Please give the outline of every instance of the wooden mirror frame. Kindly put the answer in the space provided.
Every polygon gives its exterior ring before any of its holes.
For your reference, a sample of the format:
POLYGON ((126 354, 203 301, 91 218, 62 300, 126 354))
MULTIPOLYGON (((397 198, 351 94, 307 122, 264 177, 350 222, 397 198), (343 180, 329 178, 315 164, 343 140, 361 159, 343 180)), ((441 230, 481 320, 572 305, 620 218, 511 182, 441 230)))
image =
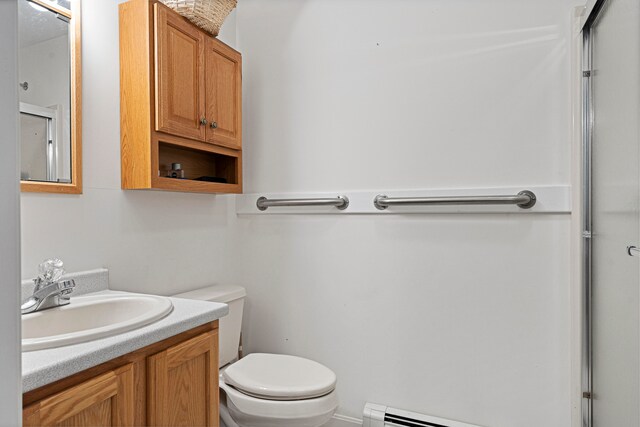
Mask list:
POLYGON ((65 194, 82 194, 82 110, 81 106, 82 100, 81 21, 81 0, 71 0, 71 10, 56 5, 42 0, 29 0, 47 9, 64 16, 70 19, 69 25, 70 35, 70 56, 71 60, 70 67, 71 108, 70 112, 71 122, 71 160, 71 183, 21 181, 20 187, 22 192, 39 192, 65 194))

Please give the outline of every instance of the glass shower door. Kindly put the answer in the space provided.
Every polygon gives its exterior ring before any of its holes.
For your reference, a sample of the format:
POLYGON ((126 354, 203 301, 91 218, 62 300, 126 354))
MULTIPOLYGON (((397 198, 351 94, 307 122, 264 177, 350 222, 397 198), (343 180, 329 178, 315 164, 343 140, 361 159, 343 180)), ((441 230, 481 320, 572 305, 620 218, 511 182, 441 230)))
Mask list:
POLYGON ((640 152, 639 148, 640 98, 640 2, 636 0, 606 0, 591 28, 591 88, 593 119, 591 143, 591 297, 591 339, 592 417, 593 427, 640 427, 640 257, 627 254, 627 246, 640 246, 640 152))
POLYGON ((52 156, 51 119, 42 116, 20 113, 20 119, 21 141, 21 180, 38 181, 48 181, 51 175, 52 156))

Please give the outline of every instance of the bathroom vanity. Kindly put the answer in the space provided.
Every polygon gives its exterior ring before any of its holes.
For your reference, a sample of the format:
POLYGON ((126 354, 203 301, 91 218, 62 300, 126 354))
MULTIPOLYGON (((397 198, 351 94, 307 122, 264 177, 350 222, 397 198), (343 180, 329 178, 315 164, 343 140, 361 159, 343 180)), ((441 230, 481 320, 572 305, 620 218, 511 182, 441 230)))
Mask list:
POLYGON ((218 426, 218 339, 217 320, 130 353, 24 394, 23 426, 85 426, 89 425, 112 426, 177 425, 218 426))
MULTIPOLYGON (((28 426, 131 426, 162 425, 219 426, 218 389, 218 319, 228 313, 228 307, 224 304, 175 298, 164 298, 173 304, 169 314, 144 326, 68 345, 24 351, 29 340, 23 338, 23 425, 28 426)), ((144 296, 105 289, 108 279, 106 269, 82 274, 76 277, 78 297, 72 297, 70 305, 23 316, 23 323, 31 320, 34 315, 49 320, 55 330, 57 318, 64 310, 81 312, 83 304, 94 299, 136 299, 144 296)), ((103 316, 98 308, 93 308, 94 318, 103 316)), ((78 322, 79 326, 67 330, 80 329, 90 320, 78 322)), ((74 335, 74 331, 63 335, 74 335)))

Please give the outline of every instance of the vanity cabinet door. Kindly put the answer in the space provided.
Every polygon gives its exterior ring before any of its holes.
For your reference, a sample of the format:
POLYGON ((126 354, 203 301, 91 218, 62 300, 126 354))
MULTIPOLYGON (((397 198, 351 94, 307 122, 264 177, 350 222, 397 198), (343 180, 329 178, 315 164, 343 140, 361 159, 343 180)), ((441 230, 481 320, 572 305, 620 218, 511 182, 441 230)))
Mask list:
POLYGON ((155 4, 156 78, 156 130, 180 136, 204 141, 206 133, 204 67, 205 36, 202 32, 178 15, 162 5, 155 4))
POLYGON ((218 331, 210 331, 147 358, 147 421, 150 426, 198 426, 219 427, 218 401, 218 331))
POLYGON ((129 364, 115 370, 110 371, 44 399, 24 409, 23 414, 23 426, 28 427, 40 426, 45 427, 53 426, 68 427, 103 426, 134 426, 134 396, 133 365, 129 364))
POLYGON ((235 149, 241 149, 241 88, 242 84, 241 63, 242 59, 239 53, 212 39, 207 39, 205 57, 206 76, 205 80, 206 94, 206 116, 208 121, 207 132, 207 142, 228 146, 235 149))

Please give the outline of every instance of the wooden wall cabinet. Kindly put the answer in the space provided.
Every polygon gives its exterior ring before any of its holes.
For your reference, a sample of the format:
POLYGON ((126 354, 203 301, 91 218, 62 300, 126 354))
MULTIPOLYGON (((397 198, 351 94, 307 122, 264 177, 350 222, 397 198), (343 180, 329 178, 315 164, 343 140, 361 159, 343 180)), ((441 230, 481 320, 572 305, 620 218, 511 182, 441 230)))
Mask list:
POLYGON ((218 338, 217 321, 197 328, 77 374, 57 382, 29 392, 23 396, 23 426, 28 427, 42 427, 65 426, 71 427, 102 426, 194 426, 219 427, 218 386, 218 338))
POLYGON ((236 52, 223 44, 217 43, 215 39, 208 38, 205 44, 205 83, 206 117, 210 120, 207 128, 206 141, 210 143, 222 145, 241 150, 241 103, 242 99, 241 90, 241 56, 236 52))
POLYGON ((121 149, 122 189, 151 189, 219 193, 242 193, 241 95, 242 77, 240 53, 204 32, 170 9, 155 0, 131 0, 120 5, 121 149), (181 163, 186 179, 167 178, 166 173, 172 163, 181 163), (212 177, 220 182, 202 181, 203 177, 212 177))
POLYGON ((155 33, 157 46, 156 53, 156 64, 157 69, 156 80, 157 95, 156 102, 156 130, 179 136, 200 140, 204 140, 206 135, 206 128, 200 120, 206 120, 205 111, 205 94, 204 79, 205 75, 204 60, 205 35, 194 26, 184 20, 178 15, 164 7, 155 6, 155 33))

